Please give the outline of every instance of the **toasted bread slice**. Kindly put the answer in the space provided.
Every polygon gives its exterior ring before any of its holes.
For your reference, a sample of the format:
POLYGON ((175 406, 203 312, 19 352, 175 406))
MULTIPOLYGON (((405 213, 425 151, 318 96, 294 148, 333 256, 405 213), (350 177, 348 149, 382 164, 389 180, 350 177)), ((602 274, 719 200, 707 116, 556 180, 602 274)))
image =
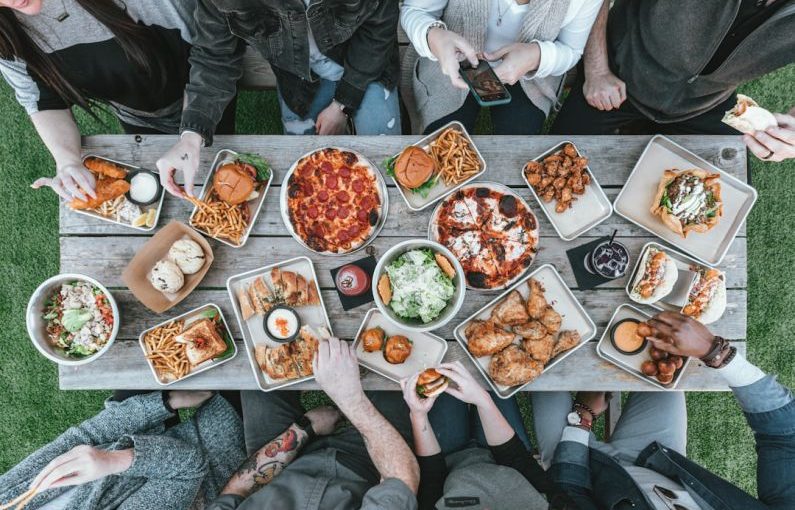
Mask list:
POLYGON ((175 340, 180 343, 185 344, 185 349, 188 360, 192 366, 196 366, 221 354, 226 351, 227 345, 221 337, 215 323, 209 319, 203 319, 193 323, 190 327, 177 336, 175 340))
POLYGON ((307 286, 307 296, 306 300, 305 305, 309 306, 316 305, 320 305, 320 298, 317 284, 314 280, 310 280, 307 286))
POLYGON ((388 274, 385 273, 380 276, 377 287, 378 293, 384 304, 388 306, 391 301, 392 297, 392 293, 391 282, 388 274))
POLYGON ((271 378, 276 380, 281 379, 294 379, 299 377, 299 372, 297 367, 290 352, 290 344, 283 344, 274 348, 263 346, 257 346, 259 350, 255 349, 255 357, 261 369, 271 378))
POLYGON ((255 313, 255 308, 254 308, 249 295, 246 289, 240 286, 236 292, 238 300, 241 314, 243 320, 245 321, 252 317, 255 313))
POLYGON ((283 272, 277 267, 271 268, 271 282, 273 286, 274 291, 276 295, 277 299, 284 299, 285 295, 285 286, 283 280, 283 272))
POLYGON ((295 306, 300 298, 300 283, 299 278, 304 278, 294 272, 288 271, 281 271, 281 279, 283 287, 283 298, 288 305, 295 306))
POLYGON ((256 278, 249 289, 249 294, 252 299, 252 303, 258 315, 259 314, 263 314, 270 310, 273 306, 275 301, 275 297, 266 284, 263 277, 256 278))
MULTIPOLYGON (((288 304, 295 306, 304 306, 308 295, 308 288, 307 290, 308 282, 302 275, 296 273, 292 273, 295 277, 295 290, 286 296, 288 304)), ((291 281, 290 277, 287 281, 291 281)))
POLYGON ((451 279, 455 277, 456 273, 455 269, 453 265, 445 256, 440 253, 435 253, 434 257, 437 264, 443 272, 446 275, 451 279))

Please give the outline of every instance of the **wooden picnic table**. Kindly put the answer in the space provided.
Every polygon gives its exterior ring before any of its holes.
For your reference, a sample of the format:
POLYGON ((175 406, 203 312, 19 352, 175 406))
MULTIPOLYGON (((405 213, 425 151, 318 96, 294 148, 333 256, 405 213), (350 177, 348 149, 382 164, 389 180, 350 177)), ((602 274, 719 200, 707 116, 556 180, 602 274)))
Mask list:
MULTIPOLYGON (((370 137, 252 136, 217 136, 213 148, 203 149, 201 169, 196 181, 201 184, 216 151, 222 148, 260 153, 270 161, 276 175, 250 239, 244 247, 237 250, 210 239, 216 259, 200 286, 181 303, 161 316, 148 311, 126 288, 121 279, 122 270, 151 235, 71 212, 62 205, 60 212, 60 271, 87 274, 109 287, 120 307, 121 323, 118 336, 111 350, 94 362, 80 367, 59 366, 60 389, 159 389, 137 341, 140 333, 153 325, 207 303, 217 303, 223 310, 240 350, 235 360, 171 386, 176 389, 257 389, 255 380, 225 286, 228 277, 302 254, 313 259, 334 332, 342 338, 353 338, 369 305, 343 312, 329 270, 367 255, 364 251, 341 257, 320 256, 306 250, 287 234, 278 206, 281 181, 292 164, 306 152, 328 145, 358 150, 377 165, 420 137, 412 136, 370 137)), ((530 203, 540 222, 540 248, 532 267, 553 263, 598 327, 597 337, 528 386, 529 391, 573 390, 652 391, 656 388, 596 356, 595 346, 616 306, 629 301, 625 291, 626 276, 592 290, 579 290, 565 251, 618 230, 618 238, 630 248, 634 263, 643 245, 656 237, 615 215, 571 243, 560 240, 520 177, 523 164, 564 139, 557 136, 474 136, 489 168, 479 181, 498 181, 513 188, 530 203)), ((590 160, 590 167, 612 202, 650 138, 646 136, 568 136, 590 160)), ((715 333, 733 341, 741 352, 745 352, 747 313, 747 252, 746 233, 744 225, 721 265, 727 276, 728 306, 723 319, 711 326, 715 333)), ((103 135, 83 138, 84 153, 91 153, 150 168, 175 140, 173 136, 103 135)), ((396 243, 409 238, 427 238, 430 209, 420 212, 410 211, 389 178, 389 212, 385 226, 371 246, 376 258, 396 243)), ((671 139, 740 179, 747 180, 746 150, 739 136, 675 136, 671 139)), ((498 291, 487 293, 468 292, 460 314, 447 326, 436 332, 450 342, 446 360, 460 360, 475 373, 476 369, 451 334, 454 327, 497 295, 498 291)), ((728 389, 721 378, 698 362, 691 362, 677 389, 692 391, 724 391, 728 389)), ((167 195, 158 227, 172 220, 187 222, 192 205, 167 195)), ((373 390, 398 389, 396 384, 363 368, 363 387, 373 390)), ((312 380, 289 389, 318 389, 312 380)))

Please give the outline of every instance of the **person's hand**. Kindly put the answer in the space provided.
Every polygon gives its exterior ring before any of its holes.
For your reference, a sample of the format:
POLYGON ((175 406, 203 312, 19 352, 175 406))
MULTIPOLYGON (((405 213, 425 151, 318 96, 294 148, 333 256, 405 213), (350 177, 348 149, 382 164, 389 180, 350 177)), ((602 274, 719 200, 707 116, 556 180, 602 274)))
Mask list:
POLYGON ((54 488, 79 485, 94 481, 104 477, 120 473, 128 469, 132 464, 134 456, 132 449, 118 450, 104 450, 86 445, 79 445, 66 453, 55 458, 38 474, 31 484, 31 488, 36 488, 40 491, 54 488))
POLYGON ((605 392, 589 392, 581 391, 576 394, 575 402, 578 402, 587 406, 595 412, 597 416, 591 416, 591 420, 593 421, 604 413, 608 406, 605 392))
POLYGON ((513 85, 520 80, 527 74, 536 71, 539 66, 541 54, 538 43, 520 43, 516 42, 505 46, 492 53, 485 53, 484 56, 489 61, 503 60, 494 68, 494 72, 501 81, 509 85, 513 85))
POLYGON ((310 422, 315 433, 320 436, 328 435, 334 432, 336 425, 342 417, 342 414, 336 408, 329 406, 324 406, 315 408, 305 413, 305 415, 310 422))
POLYGON ((454 397, 466 403, 472 404, 480 407, 491 402, 491 398, 487 392, 463 365, 460 361, 450 363, 443 363, 436 369, 439 373, 447 377, 455 384, 455 387, 449 386, 445 391, 454 397))
POLYGON ((67 164, 57 169, 55 178, 39 178, 30 186, 34 189, 38 189, 45 186, 50 187, 61 197, 66 200, 70 201, 74 199, 86 200, 86 195, 96 198, 96 179, 92 173, 80 163, 67 164))
POLYGON ((583 94, 588 104, 593 107, 603 111, 608 111, 619 108, 626 99, 626 84, 609 70, 599 71, 585 72, 585 78, 583 86, 583 94))
POLYGON ((183 199, 185 195, 193 196, 193 186, 195 177, 199 167, 200 151, 203 144, 203 139, 199 134, 191 132, 185 132, 177 143, 155 163, 160 175, 161 184, 173 195, 183 199), (177 185, 174 176, 176 171, 182 172, 185 183, 184 191, 177 185))
POLYGON ((478 58, 475 50, 467 40, 454 32, 438 27, 434 27, 428 32, 427 37, 428 44, 431 51, 438 61, 443 74, 449 77, 453 86, 460 89, 468 89, 466 82, 461 78, 459 73, 460 67, 459 60, 466 59, 475 68, 478 64, 478 58))
POLYGON ((313 370, 318 384, 321 388, 343 411, 348 406, 356 404, 365 398, 360 379, 356 355, 354 350, 348 342, 333 337, 320 341, 317 353, 313 360, 313 370))
POLYGON ((652 329, 653 336, 647 338, 656 347, 671 354, 682 356, 690 356, 701 358, 708 354, 712 347, 715 338, 708 328, 696 320, 679 313, 666 311, 658 314, 648 322, 652 329))
POLYGON ((213 396, 213 392, 209 391, 181 390, 171 390, 168 395, 168 402, 172 409, 176 410, 192 408, 201 406, 205 402, 213 396))
POLYGON ((423 371, 420 371, 409 377, 401 380, 400 384, 403 394, 404 399, 412 415, 419 416, 427 415, 430 411, 439 395, 426 398, 420 397, 416 390, 418 378, 423 371))
POLYGON ((780 162, 789 159, 795 158, 795 107, 787 114, 774 113, 774 116, 778 123, 778 127, 771 127, 764 131, 757 131, 752 134, 748 134, 744 135, 744 141, 751 151, 761 160, 766 161, 780 162))
POLYGON ((348 118, 346 114, 341 110, 340 106, 336 101, 332 101, 318 116, 315 125, 316 133, 323 136, 328 135, 340 135, 345 133, 348 118))

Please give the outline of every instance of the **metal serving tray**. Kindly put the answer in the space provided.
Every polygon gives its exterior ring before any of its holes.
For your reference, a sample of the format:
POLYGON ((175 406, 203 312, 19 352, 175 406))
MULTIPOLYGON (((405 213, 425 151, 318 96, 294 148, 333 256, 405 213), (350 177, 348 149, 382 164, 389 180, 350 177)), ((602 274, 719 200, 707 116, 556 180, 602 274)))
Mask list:
MULTIPOLYGON (((164 199, 166 194, 166 190, 162 188, 160 199, 155 203, 145 206, 139 206, 144 213, 154 208, 156 209, 155 220, 151 227, 141 226, 139 227, 110 218, 90 210, 79 210, 71 209, 66 201, 64 203, 69 211, 73 212, 104 221, 145 232, 151 232, 157 227, 164 199)), ((87 158, 95 158, 110 162, 131 171, 141 170, 143 168, 116 160, 94 154, 86 154, 82 159, 83 163, 87 158)), ((145 169, 153 173, 160 174, 155 170, 145 169)))
POLYGON ((148 365, 157 383, 162 386, 167 386, 182 381, 206 371, 219 366, 233 359, 237 354, 237 347, 222 311, 219 306, 214 303, 209 303, 162 322, 142 332, 139 336, 139 344, 143 352, 148 365), (188 326, 191 323, 202 318, 200 314, 213 307, 219 314, 223 325, 231 340, 232 350, 232 354, 227 354, 221 358, 214 358, 201 363, 198 367, 182 378, 166 383, 161 381, 151 361, 145 356, 148 354, 144 341, 146 334, 159 327, 164 326, 176 321, 185 320, 184 326, 188 326))
POLYGON ((625 185, 615 200, 614 209, 621 216, 656 235, 702 262, 713 267, 721 263, 757 198, 757 192, 753 187, 713 165, 665 137, 658 135, 652 138, 637 162, 625 185), (706 233, 693 232, 687 238, 683 238, 665 226, 659 217, 651 214, 650 209, 658 188, 659 181, 665 169, 675 169, 683 170, 697 168, 720 174, 721 194, 723 205, 723 215, 716 226, 706 233))
POLYGON ((381 314, 377 308, 372 308, 366 314, 355 338, 354 347, 359 364, 384 377, 398 383, 403 379, 428 368, 435 368, 441 363, 448 348, 447 341, 429 332, 415 332, 397 326, 381 314), (386 338, 396 335, 406 336, 413 343, 411 354, 403 364, 392 364, 386 361, 381 351, 369 353, 364 351, 361 340, 361 336, 364 331, 378 326, 385 331, 386 338))
MULTIPOLYGON (((399 184, 395 178, 390 177, 395 184, 402 197, 411 211, 421 211, 437 202, 485 173, 487 166, 486 162, 479 150, 466 130, 463 124, 457 121, 451 121, 415 143, 410 145, 419 147, 427 152, 430 148, 430 144, 443 132, 449 128, 453 128, 460 132, 467 140, 477 155, 481 167, 480 171, 459 184, 451 186, 446 185, 441 179, 430 189, 427 197, 423 197, 419 194, 405 188, 399 184)), ((395 159, 400 153, 394 155, 395 159)))
MULTIPOLYGON (((254 203, 248 205, 253 208, 253 213, 250 218, 248 226, 238 246, 226 239, 215 237, 205 231, 193 226, 192 222, 194 215, 198 212, 198 207, 194 206, 189 219, 190 226, 201 233, 233 248, 239 248, 245 245, 248 239, 262 207, 264 203, 266 196, 275 177, 272 167, 270 171, 271 174, 264 188, 257 198, 252 201, 254 203)), ((207 199, 211 190, 212 179, 218 167, 226 163, 234 161, 238 155, 237 152, 227 149, 221 149, 216 155, 204 182, 201 194, 199 199, 203 201, 207 199)))
POLYGON ((475 357, 469 352, 466 337, 464 333, 467 325, 473 320, 479 319, 483 320, 488 319, 494 306, 515 289, 519 291, 525 300, 529 294, 529 288, 525 283, 531 278, 536 278, 545 287, 545 296, 548 302, 553 303, 555 310, 562 316, 561 330, 577 330, 581 336, 581 342, 573 348, 553 358, 544 368, 544 372, 548 371, 574 352, 582 347, 596 335, 597 330, 595 324, 567 286, 555 268, 550 263, 541 266, 490 302, 455 328, 454 335, 456 339, 481 373, 485 378, 492 389, 500 398, 507 399, 533 382, 524 385, 508 386, 499 385, 492 380, 488 372, 488 368, 491 356, 475 357))
POLYGON ((318 293, 321 303, 317 305, 294 308, 303 323, 315 327, 325 327, 330 334, 332 331, 322 294, 320 290, 315 270, 311 260, 305 256, 301 256, 281 262, 269 265, 230 277, 227 281, 227 289, 232 306, 243 336, 244 342, 255 379, 260 389, 266 392, 287 387, 302 382, 314 379, 314 375, 296 379, 274 380, 261 370, 255 358, 254 349, 256 344, 265 344, 271 347, 282 345, 270 340, 264 329, 263 316, 255 315, 246 321, 242 319, 239 303, 235 292, 239 286, 248 284, 260 275, 269 275, 266 281, 270 282, 269 273, 272 268, 277 267, 284 271, 293 271, 300 274, 309 281, 313 279, 318 287, 318 293))
POLYGON ((640 372, 640 367, 644 360, 651 359, 648 355, 648 345, 639 353, 632 355, 627 355, 617 351, 610 340, 610 331, 615 323, 624 319, 634 319, 640 321, 647 321, 652 317, 630 304, 622 304, 617 308, 607 326, 597 346, 597 354, 602 358, 614 364, 623 370, 637 377, 662 390, 674 390, 690 362, 690 357, 684 357, 683 366, 675 372, 672 382, 664 386, 654 377, 649 377, 640 372))
POLYGON ((306 153, 296 160, 290 168, 283 179, 280 194, 280 210, 283 222, 287 230, 294 239, 302 246, 311 252, 329 256, 344 256, 361 250, 373 242, 379 234, 385 223, 387 218, 389 206, 389 199, 386 185, 383 177, 378 167, 373 164, 369 159, 363 156, 360 152, 350 149, 333 146, 329 146, 314 150, 306 153), (342 253, 321 252, 314 250, 305 244, 305 242, 296 233, 289 216, 288 197, 289 180, 295 171, 300 161, 313 154, 324 149, 335 149, 356 154, 360 161, 368 165, 375 176, 378 188, 382 201, 380 216, 369 238, 360 246, 350 251, 342 253))
MULTIPOLYGON (((595 175, 588 164, 586 168, 591 178, 591 182, 586 188, 586 192, 582 195, 575 195, 576 200, 572 202, 572 206, 563 213, 555 212, 556 202, 543 202, 527 179, 524 170, 521 171, 522 177, 541 208, 557 233, 565 241, 571 241, 593 228, 611 216, 614 208, 596 179, 595 175)), ((565 144, 571 144, 580 156, 584 156, 574 143, 570 141, 563 141, 530 161, 540 161, 553 154, 562 150, 565 144)))

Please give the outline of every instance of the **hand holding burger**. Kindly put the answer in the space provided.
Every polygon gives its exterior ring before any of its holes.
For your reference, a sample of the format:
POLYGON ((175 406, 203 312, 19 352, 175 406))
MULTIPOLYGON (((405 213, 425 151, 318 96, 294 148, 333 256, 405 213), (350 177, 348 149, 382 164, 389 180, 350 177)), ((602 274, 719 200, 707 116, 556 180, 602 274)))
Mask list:
POLYGON ((434 404, 436 399, 447 387, 447 380, 440 375, 436 370, 431 368, 404 379, 400 383, 404 398, 412 416, 426 416, 430 411, 434 404))
POLYGON ((488 393, 465 367, 459 361, 451 363, 442 363, 437 369, 438 373, 446 377, 454 383, 455 387, 451 386, 446 389, 447 393, 464 402, 480 407, 493 403, 488 393))

